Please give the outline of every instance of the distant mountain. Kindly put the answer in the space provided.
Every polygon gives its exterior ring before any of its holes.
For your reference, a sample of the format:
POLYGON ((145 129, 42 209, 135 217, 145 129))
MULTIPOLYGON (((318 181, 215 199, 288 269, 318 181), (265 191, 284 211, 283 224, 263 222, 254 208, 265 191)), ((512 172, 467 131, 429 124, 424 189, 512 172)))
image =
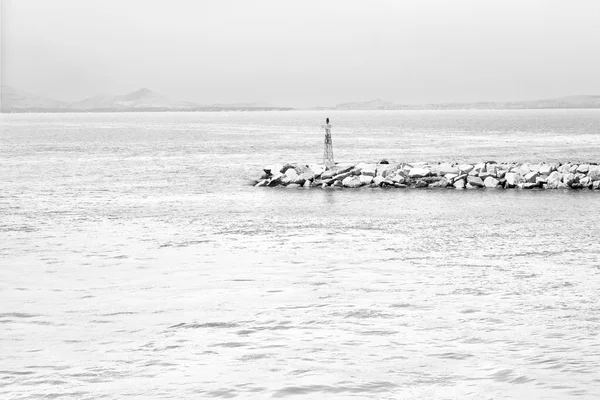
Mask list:
POLYGON ((85 99, 77 102, 71 103, 71 108, 79 110, 136 110, 143 109, 145 110, 158 109, 185 110, 197 107, 195 104, 186 102, 176 101, 170 99, 161 94, 145 88, 127 94, 114 96, 100 95, 85 99))
POLYGON ((7 86, 1 86, 2 112, 116 112, 141 111, 252 111, 292 110, 290 108, 278 107, 266 104, 252 103, 219 104, 204 106, 189 102, 172 100, 159 93, 146 88, 122 95, 99 95, 79 101, 69 103, 41 97, 7 86))
POLYGON ((26 110, 30 110, 34 111, 38 110, 53 109, 59 110, 68 109, 69 105, 68 103, 55 100, 35 95, 3 84, 0 89, 1 91, 1 112, 10 112, 26 110))
POLYGON ((445 103, 418 105, 405 105, 392 103, 378 99, 364 102, 341 103, 331 109, 337 110, 433 110, 456 109, 563 109, 586 108, 600 108, 600 95, 580 95, 578 96, 570 96, 557 98, 528 101, 506 102, 487 102, 465 103, 445 103))
POLYGON ((363 102, 351 102, 338 104, 335 108, 337 110, 378 110, 395 109, 396 105, 394 103, 386 101, 379 99, 363 102))

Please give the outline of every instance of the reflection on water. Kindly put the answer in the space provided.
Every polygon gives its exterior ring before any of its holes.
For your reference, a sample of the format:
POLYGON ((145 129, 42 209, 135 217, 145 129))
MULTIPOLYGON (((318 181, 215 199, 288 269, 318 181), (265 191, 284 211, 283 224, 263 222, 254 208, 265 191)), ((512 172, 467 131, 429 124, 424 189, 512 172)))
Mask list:
MULTIPOLYGON (((10 115, 3 119, 0 153, 0 282, 0 398, 235 398, 496 398, 595 399, 600 396, 599 359, 600 228, 595 217, 600 206, 600 194, 588 191, 337 190, 252 188, 247 183, 265 163, 320 156, 322 142, 318 129, 321 113, 283 113, 10 115)), ((434 159, 441 158, 523 160, 533 156, 593 160, 599 153, 600 112, 592 111, 339 113, 336 117, 336 155, 343 159, 434 159)))

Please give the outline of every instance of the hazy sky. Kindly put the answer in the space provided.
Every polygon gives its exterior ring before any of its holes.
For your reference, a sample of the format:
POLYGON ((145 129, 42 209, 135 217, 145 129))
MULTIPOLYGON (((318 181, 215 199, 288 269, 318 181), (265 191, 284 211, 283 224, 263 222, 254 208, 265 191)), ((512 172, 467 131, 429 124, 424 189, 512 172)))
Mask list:
POLYGON ((366 0, 362 1, 334 0, 189 0, 2 0, 2 83, 61 100, 76 100, 101 93, 120 94, 146 86, 173 98, 203 103, 260 102, 293 106, 330 105, 346 101, 361 101, 379 98, 402 103, 491 100, 522 100, 578 94, 600 94, 600 0, 425 0, 403 1, 366 0))

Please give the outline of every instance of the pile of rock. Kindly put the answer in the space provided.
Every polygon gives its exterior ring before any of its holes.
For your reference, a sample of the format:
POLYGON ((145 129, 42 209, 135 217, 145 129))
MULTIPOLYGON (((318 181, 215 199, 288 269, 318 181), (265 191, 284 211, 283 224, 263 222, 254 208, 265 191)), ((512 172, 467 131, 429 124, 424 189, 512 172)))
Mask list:
POLYGON ((472 189, 483 188, 506 189, 514 188, 523 189, 589 189, 600 190, 600 166, 596 163, 573 164, 569 163, 543 163, 539 164, 486 162, 475 164, 442 163, 438 164, 420 163, 389 163, 379 163, 338 164, 329 169, 317 164, 274 164, 265 167, 263 176, 254 182, 255 186, 320 187, 343 187, 356 188, 366 186, 371 187, 420 188, 443 188, 472 189))

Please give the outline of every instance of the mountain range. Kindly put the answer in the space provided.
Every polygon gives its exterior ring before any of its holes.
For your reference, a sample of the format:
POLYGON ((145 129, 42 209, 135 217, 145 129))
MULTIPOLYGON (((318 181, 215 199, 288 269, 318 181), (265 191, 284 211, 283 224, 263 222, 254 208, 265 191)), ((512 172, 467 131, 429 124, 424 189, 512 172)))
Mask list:
POLYGON ((578 96, 569 96, 557 98, 526 101, 500 102, 451 103, 442 103, 419 105, 404 105, 378 99, 364 102, 359 102, 341 103, 329 109, 340 110, 429 110, 474 109, 562 109, 585 108, 600 108, 600 95, 580 95, 578 96))
MULTIPOLYGON (((145 88, 121 95, 100 95, 73 102, 64 102, 36 95, 8 86, 2 85, 1 90, 1 112, 95 112, 156 111, 215 111, 238 110, 292 110, 292 108, 274 106, 261 103, 247 103, 200 105, 190 102, 173 100, 161 94, 145 88)), ((440 110, 463 109, 562 109, 585 108, 600 108, 600 95, 581 95, 529 101, 503 102, 446 103, 418 105, 403 105, 379 99, 362 102, 354 102, 342 103, 332 107, 315 107, 309 109, 332 110, 440 110)))
POLYGON ((12 87, 2 85, 1 90, 1 112, 8 112, 118 112, 141 111, 212 111, 235 110, 290 110, 290 108, 279 107, 258 103, 200 105, 190 102, 173 100, 161 94, 146 88, 139 89, 133 92, 121 95, 99 95, 74 102, 63 102, 29 93, 12 87))

